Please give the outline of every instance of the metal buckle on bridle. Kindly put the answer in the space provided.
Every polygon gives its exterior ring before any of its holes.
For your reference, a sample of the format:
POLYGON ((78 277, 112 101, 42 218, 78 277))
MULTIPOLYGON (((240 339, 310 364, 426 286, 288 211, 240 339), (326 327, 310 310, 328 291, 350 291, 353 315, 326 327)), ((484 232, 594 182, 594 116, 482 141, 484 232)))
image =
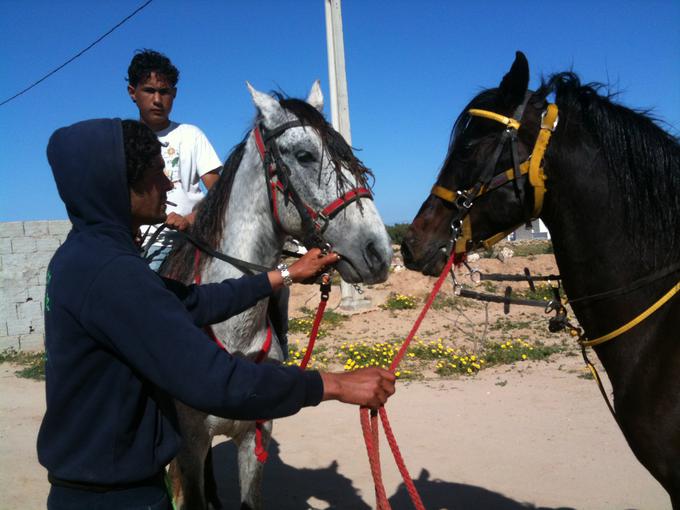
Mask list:
POLYGON ((465 209, 469 210, 473 204, 473 197, 471 197, 467 191, 456 191, 457 196, 454 205, 459 209, 465 209))
POLYGON ((547 129, 551 131, 552 132, 554 132, 558 124, 559 120, 559 115, 556 116, 552 126, 545 125, 544 120, 548 112, 547 108, 546 110, 545 109, 541 114, 541 129, 547 129))
POLYGON ((468 272, 467 276, 469 277, 473 284, 478 285, 480 284, 482 279, 481 274, 482 274, 480 270, 475 268, 471 267, 467 261, 463 261, 464 266, 468 269, 469 272, 468 272))
POLYGON ((328 216, 321 211, 319 211, 316 215, 314 222, 315 227, 319 234, 323 234, 327 228, 329 224, 330 220, 329 216, 328 216))
POLYGON ((558 281, 556 286, 550 285, 553 292, 553 298, 547 304, 544 311, 546 315, 555 312, 555 315, 549 319, 548 328, 550 332, 554 333, 562 331, 568 327, 571 331, 572 327, 567 318, 567 310, 562 301, 560 293, 560 285, 558 281))
POLYGON ((323 256, 328 255, 332 250, 332 245, 328 242, 323 242, 319 247, 323 256))
MULTIPOLYGON (((462 219, 454 218, 451 223, 451 234, 448 245, 448 250, 447 248, 445 254, 450 254, 454 248, 458 238, 460 236, 462 229, 462 219)), ((444 250, 443 246, 441 250, 444 250)))

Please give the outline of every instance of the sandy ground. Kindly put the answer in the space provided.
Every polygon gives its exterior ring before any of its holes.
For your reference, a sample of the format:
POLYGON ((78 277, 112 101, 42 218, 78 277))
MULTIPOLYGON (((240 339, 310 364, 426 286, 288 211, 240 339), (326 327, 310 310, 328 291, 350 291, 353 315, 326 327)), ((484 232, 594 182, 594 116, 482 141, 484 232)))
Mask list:
MULTIPOLYGON (((593 382, 578 378, 566 368, 577 367, 579 359, 572 357, 514 367, 489 368, 473 379, 437 380, 402 384, 388 406, 391 423, 412 476, 428 509, 479 509, 510 510, 528 508, 557 509, 670 509, 669 498, 655 480, 637 463, 605 407, 593 382)), ((271 453, 265 472, 265 507, 284 510, 323 509, 373 509, 375 498, 356 408, 328 403, 276 422, 271 453)), ((38 464, 35 451, 35 439, 44 407, 44 384, 15 377, 12 366, 5 364, 0 367, 0 509, 43 509, 48 487, 45 470, 38 464)), ((215 442, 214 459, 222 499, 226 508, 238 508, 234 447, 221 438, 215 442)), ((381 445, 386 490, 394 510, 412 508, 384 440, 381 445)))
MULTIPOLYGON (((435 376, 422 381, 402 382, 387 408, 406 463, 428 509, 476 509, 509 510, 530 508, 551 509, 670 509, 670 501, 665 492, 634 458, 603 402, 594 382, 578 377, 583 371, 581 357, 562 354, 540 362, 526 362, 487 368, 474 377, 443 380, 435 376)), ((356 408, 334 403, 326 403, 276 422, 264 484, 266 508, 285 510, 322 509, 374 509, 375 497, 356 408)), ((44 407, 44 383, 17 378, 10 364, 0 365, 0 510, 44 508, 48 485, 45 471, 37 462, 34 443, 44 407)), ((391 312, 375 307, 357 314, 322 341, 329 342, 358 339, 379 340, 406 336, 417 310, 391 312)), ((423 324, 424 338, 442 336, 468 348, 471 343, 464 331, 478 334, 481 328, 463 322, 478 322, 488 312, 481 307, 471 307, 461 311, 434 311, 423 324)), ((221 498, 227 508, 238 508, 234 447, 222 438, 215 438, 214 458, 221 498)), ((392 274, 389 282, 366 290, 376 306, 391 292, 404 292, 422 297, 433 280, 410 272, 392 274)), ((385 488, 394 510, 412 508, 385 441, 381 443, 385 488)), ((510 316, 542 322, 541 327, 511 332, 526 337, 547 336, 542 312, 517 307, 510 316)), ((294 316, 302 306, 315 307, 316 289, 299 287, 291 301, 294 316)), ((527 261, 512 258, 505 266, 496 261, 479 262, 485 271, 519 272, 527 261)), ((549 273, 555 261, 549 255, 529 261, 538 272, 549 273)), ((499 305, 489 307, 490 322, 496 321, 501 314, 499 305)), ((489 331, 491 338, 502 338, 503 331, 489 331)), ((340 297, 336 287, 330 306, 340 297)))

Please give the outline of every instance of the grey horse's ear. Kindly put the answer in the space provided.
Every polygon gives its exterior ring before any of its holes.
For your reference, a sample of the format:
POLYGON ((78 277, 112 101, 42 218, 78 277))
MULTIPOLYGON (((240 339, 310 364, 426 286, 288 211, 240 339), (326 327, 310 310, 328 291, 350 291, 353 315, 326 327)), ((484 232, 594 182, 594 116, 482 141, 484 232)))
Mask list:
POLYGON ((248 82, 246 83, 254 103, 262 116, 266 127, 272 128, 278 124, 284 115, 284 111, 277 100, 269 95, 258 91, 248 82))
POLYGON ((323 110, 324 102, 323 94, 320 85, 320 81, 316 80, 313 84, 306 100, 306 102, 312 106, 320 112, 324 111, 323 110))

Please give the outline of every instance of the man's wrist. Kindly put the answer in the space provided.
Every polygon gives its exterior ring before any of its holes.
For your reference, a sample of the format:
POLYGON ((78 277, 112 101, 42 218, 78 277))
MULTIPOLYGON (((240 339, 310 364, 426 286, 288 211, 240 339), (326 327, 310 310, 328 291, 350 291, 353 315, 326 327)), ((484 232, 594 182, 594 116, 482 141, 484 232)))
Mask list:
POLYGON ((293 284, 293 280, 289 270, 288 265, 283 262, 277 265, 277 270, 279 271, 283 281, 283 286, 289 287, 293 284))

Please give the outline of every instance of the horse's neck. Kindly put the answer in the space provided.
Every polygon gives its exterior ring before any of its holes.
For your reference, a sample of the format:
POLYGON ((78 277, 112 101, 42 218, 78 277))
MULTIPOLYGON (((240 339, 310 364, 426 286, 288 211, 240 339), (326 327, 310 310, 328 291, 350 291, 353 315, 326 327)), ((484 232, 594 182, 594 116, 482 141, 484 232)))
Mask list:
MULTIPOLYGON (((238 259, 267 267, 273 268, 279 259, 285 237, 275 228, 272 218, 262 163, 251 138, 248 143, 240 165, 235 177, 226 211, 220 251, 238 259)), ((215 332, 229 352, 256 353, 264 341, 268 300, 262 300, 258 304, 235 317, 214 327, 215 332)), ((243 273, 230 264, 213 259, 204 271, 204 282, 214 282, 229 278, 240 277, 243 273)))
MULTIPOLYGON (((641 262, 630 239, 623 233, 627 231, 624 224, 623 201, 610 190, 604 172, 597 170, 604 162, 591 154, 579 161, 577 156, 571 163, 546 159, 546 166, 548 194, 542 218, 550 231, 556 259, 567 295, 571 300, 617 289, 623 289, 649 272, 641 262)), ((625 296, 574 304, 573 309, 587 336, 591 339, 614 330, 631 319, 652 302, 650 296, 655 288, 645 288, 625 296)), ((629 344, 629 359, 634 359, 644 346, 643 342, 629 344)), ((619 363, 614 370, 624 370, 619 363)), ((613 368, 608 367, 611 376, 613 368)))
POLYGON ((226 213, 221 246, 222 251, 243 260, 269 267, 274 267, 280 255, 283 246, 284 238, 276 228, 273 219, 263 170, 259 154, 252 149, 252 139, 248 144, 240 166, 236 175, 226 213))
MULTIPOLYGON (((599 293, 622 286, 635 277, 640 268, 635 266, 636 261, 631 242, 623 233, 627 230, 624 225, 623 202, 610 188, 604 168, 606 164, 594 149, 570 148, 561 139, 551 142, 560 146, 560 153, 569 156, 546 157, 547 192, 544 210, 541 217, 550 231, 558 265, 565 280, 565 289, 574 297, 599 293)), ((567 134, 561 138, 568 139, 567 134)))

